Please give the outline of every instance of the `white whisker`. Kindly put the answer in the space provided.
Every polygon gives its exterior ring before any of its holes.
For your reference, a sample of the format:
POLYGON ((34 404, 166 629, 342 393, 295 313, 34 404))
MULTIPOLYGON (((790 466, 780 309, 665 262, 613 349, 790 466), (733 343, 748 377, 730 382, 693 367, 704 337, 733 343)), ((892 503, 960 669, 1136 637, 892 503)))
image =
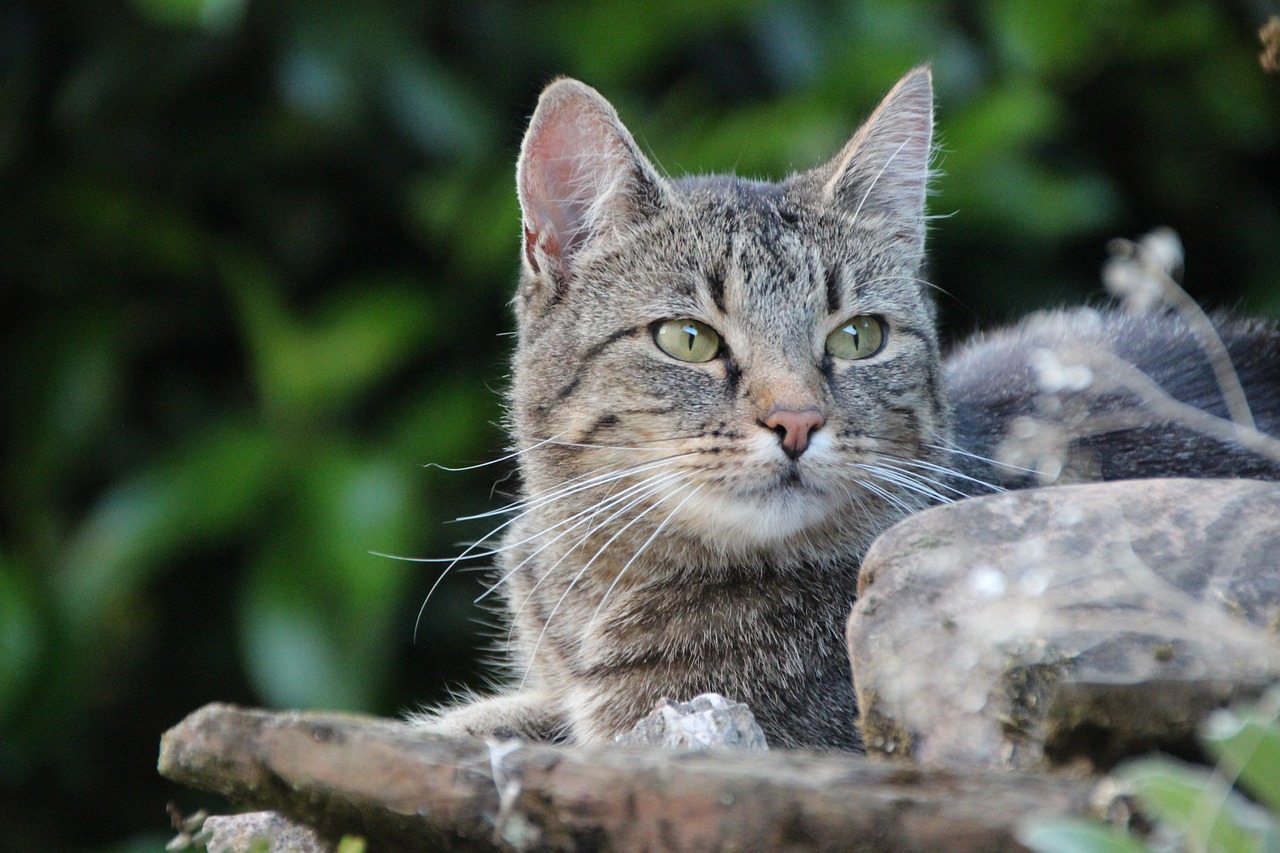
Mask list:
POLYGON ((932 289, 944 295, 955 299, 954 295, 937 285, 923 278, 913 276, 899 275, 891 275, 869 279, 860 283, 860 286, 867 287, 876 282, 898 280, 909 281, 932 289))
POLYGON ((909 138, 902 142, 894 152, 886 160, 877 173, 875 177, 868 186, 852 216, 852 221, 857 222, 858 217, 862 208, 874 189, 879 180, 885 173, 890 165, 896 157, 912 140, 909 138))
POLYGON ((1030 475, 1036 475, 1040 473, 1034 469, 1023 467, 1000 461, 971 452, 955 446, 928 444, 929 448, 975 460, 976 461, 988 464, 998 469, 1014 471, 1030 475))
POLYGON ((966 481, 979 485, 994 492, 1005 491, 1000 487, 986 482, 950 468, 922 460, 890 454, 883 454, 880 464, 904 476, 910 477, 913 481, 951 493, 955 497, 938 495, 942 502, 948 502, 972 496, 969 492, 954 485, 951 479, 966 481), (931 477, 911 471, 903 470, 907 468, 917 468, 943 475, 939 478, 931 477))
MULTIPOLYGON (((524 687, 540 644, 560 607, 576 585, 600 556, 628 529, 642 519, 650 512, 662 504, 660 500, 644 509, 615 532, 592 556, 575 575, 546 618, 541 631, 529 655, 529 663, 520 684, 520 688, 524 687)), ((606 524, 628 507, 625 507, 606 520, 606 524)))
POLYGON ((654 443, 686 440, 693 436, 674 436, 652 439, 647 446, 606 445, 547 440, 546 443, 556 446, 589 449, 643 451, 652 451, 654 443))
MULTIPOLYGON (((603 511, 636 495, 640 490, 644 492, 635 500, 640 500, 683 476, 683 472, 676 471, 649 477, 602 502, 586 508, 573 515, 518 542, 503 546, 499 551, 505 551, 517 545, 535 540, 576 519, 581 519, 543 544, 531 554, 514 567, 475 600, 478 603, 494 591, 532 558, 603 511)), ((637 502, 632 500, 622 511, 637 502)))
POLYGON ((860 479, 856 481, 858 486, 871 492, 902 512, 908 515, 918 511, 919 507, 913 506, 905 502, 900 496, 896 495, 873 481, 860 479))
POLYGON ((636 503, 662 489, 671 482, 684 475, 680 472, 669 472, 648 478, 644 481, 631 487, 604 503, 590 507, 573 517, 586 516, 532 552, 491 587, 491 592, 510 578, 525 565, 553 544, 585 523, 590 523, 603 511, 621 501, 634 496, 640 491, 644 491, 600 523, 588 528, 573 546, 565 550, 564 554, 542 573, 519 606, 512 614, 510 622, 513 629, 519 615, 542 583, 574 550, 618 516, 636 503))
POLYGON ((566 496, 633 474, 645 471, 679 458, 692 455, 692 452, 684 452, 651 460, 611 471, 604 474, 597 474, 600 468, 566 481, 555 489, 515 501, 501 508, 454 519, 455 523, 493 517, 520 510, 536 509, 555 502, 566 496))
MULTIPOLYGON (((941 474, 945 477, 951 477, 978 485, 996 492, 1003 492, 1007 490, 1003 487, 965 474, 957 470, 922 460, 897 457, 893 457, 897 464, 921 468, 941 474)), ((952 486, 944 486, 963 497, 971 496, 962 490, 952 486)), ((938 483, 939 487, 944 484, 938 483)))
MULTIPOLYGON (((414 635, 416 637, 423 613, 434 592, 447 574, 463 559, 470 558, 474 559, 487 556, 495 556, 544 535, 584 514, 596 513, 620 500, 625 500, 626 496, 635 490, 643 488, 655 478, 648 478, 629 487, 618 495, 614 495, 604 502, 588 508, 556 524, 542 530, 530 537, 481 552, 472 553, 472 549, 530 513, 550 503, 587 488, 587 484, 580 484, 571 490, 563 491, 552 498, 530 506, 518 515, 498 526, 454 558, 399 558, 419 562, 443 562, 447 560, 448 564, 430 588, 420 608, 415 622, 414 635)), ((623 477, 641 470, 659 467, 677 456, 651 463, 646 466, 634 466, 612 476, 596 478, 589 487, 594 487, 619 482, 623 477)), ((483 599, 514 573, 514 569, 477 598, 477 602, 483 599)), ((533 556, 539 553, 547 546, 561 538, 562 534, 533 552, 533 556)), ((676 476, 669 472, 658 477, 676 476)))
POLYGON ((938 485, 931 481, 907 471, 902 470, 886 464, 857 463, 853 467, 870 473, 882 480, 939 503, 951 503, 954 499, 940 493, 933 485, 938 485))
MULTIPOLYGON (((591 628, 615 587, 634 562, 645 552, 685 504, 697 494, 706 483, 700 483, 668 514, 620 570, 604 593, 599 604, 588 621, 583 631, 584 636, 589 634, 591 628)), ((667 498, 660 499, 659 504, 667 498)))
POLYGON ((542 440, 526 448, 516 450, 495 459, 467 466, 457 467, 450 467, 435 463, 427 463, 421 467, 429 469, 435 469, 452 473, 459 473, 478 469, 498 464, 514 459, 543 445, 553 441, 556 436, 542 440))

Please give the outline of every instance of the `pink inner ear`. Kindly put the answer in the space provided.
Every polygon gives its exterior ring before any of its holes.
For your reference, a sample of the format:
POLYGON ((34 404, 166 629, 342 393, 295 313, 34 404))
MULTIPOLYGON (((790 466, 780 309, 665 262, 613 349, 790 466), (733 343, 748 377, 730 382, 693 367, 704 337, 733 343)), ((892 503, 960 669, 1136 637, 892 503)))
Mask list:
POLYGON ((559 256, 573 251, 581 243, 586 231, 586 214, 593 194, 599 192, 598 163, 593 163, 590 153, 583 157, 582 150, 590 151, 591 141, 583 131, 599 131, 601 126, 578 110, 563 109, 548 118, 526 150, 523 202, 529 220, 544 251, 559 256))
POLYGON ((637 194, 643 189, 646 199, 654 195, 649 185, 651 170, 609 104, 593 90, 573 80, 559 80, 544 90, 523 143, 518 172, 518 189, 526 228, 525 253, 534 269, 553 263, 567 268, 584 243, 638 216, 637 194))

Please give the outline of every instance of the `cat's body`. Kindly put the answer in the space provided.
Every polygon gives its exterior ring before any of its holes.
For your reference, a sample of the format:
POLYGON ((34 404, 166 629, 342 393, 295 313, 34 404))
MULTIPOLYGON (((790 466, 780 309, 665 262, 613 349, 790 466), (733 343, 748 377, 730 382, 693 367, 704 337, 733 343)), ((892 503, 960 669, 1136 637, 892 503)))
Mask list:
MULTIPOLYGON (((1126 325, 1165 334, 1182 321, 1055 316, 962 353, 943 369, 928 290, 919 278, 924 249, 924 199, 932 132, 932 94, 927 70, 905 77, 839 156, 824 166, 775 185, 725 177, 664 180, 645 160, 607 102, 583 84, 560 80, 545 91, 523 144, 518 180, 525 225, 524 269, 517 307, 520 331, 511 396, 511 426, 520 455, 523 500, 505 533, 499 568, 511 619, 512 690, 423 720, 440 730, 607 743, 666 697, 683 700, 710 690, 749 705, 774 746, 856 749, 855 705, 844 639, 860 558, 876 534, 918 508, 995 487, 1001 472, 970 454, 990 457, 1012 418, 1048 415, 1033 408, 1044 377, 1015 362, 1057 335, 1081 343, 1071 323, 1091 324, 1100 340, 1126 325)), ((1202 469, 1168 458, 1100 463, 1110 477, 1199 473, 1280 477, 1278 466, 1224 447, 1222 465, 1202 469)), ((1280 414, 1275 335, 1268 327, 1242 329, 1234 350, 1262 355, 1246 378, 1260 388, 1259 426, 1271 430, 1280 414)), ((1200 377, 1193 345, 1179 368, 1167 345, 1138 344, 1165 369, 1200 377)), ((1095 408, 1110 413, 1121 395, 1099 392, 1095 408)), ((1151 436, 1130 428, 1124 441, 1143 446, 1151 436)))
MULTIPOLYGON (((1113 480, 1143 477, 1209 477, 1280 478, 1280 465, 1264 456, 1239 448, 1187 425, 1165 419, 1149 406, 1135 405, 1133 397, 1100 387, 1068 396, 1066 405, 1075 409, 1036 413, 1061 399, 1045 392, 1034 365, 1037 352, 1069 353, 1094 352, 1132 367, 1175 400, 1224 419, 1229 415, 1222 391, 1195 330, 1173 312, 1135 314, 1081 310, 1034 315, 1021 325, 974 338, 947 357, 944 368, 954 418, 954 445, 973 455, 956 457, 951 464, 959 471, 1010 488, 1037 484, 1035 478, 1015 471, 1000 471, 981 459, 998 458, 1011 424, 1021 417, 1045 420, 1062 428, 1071 445, 1063 448, 1064 474, 1054 481, 1113 480)), ((1215 323, 1235 372, 1247 393, 1250 411, 1261 433, 1280 434, 1280 337, 1273 323, 1252 319, 1223 319, 1215 323)))

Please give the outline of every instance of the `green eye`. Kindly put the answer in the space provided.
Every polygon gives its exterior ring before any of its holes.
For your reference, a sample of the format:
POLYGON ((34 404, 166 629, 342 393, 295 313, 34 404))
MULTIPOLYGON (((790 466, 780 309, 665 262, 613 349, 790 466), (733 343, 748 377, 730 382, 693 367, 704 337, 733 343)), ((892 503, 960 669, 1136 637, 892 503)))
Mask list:
POLYGON ((707 325, 699 321, 686 318, 661 322, 654 328, 654 342, 663 352, 682 361, 698 363, 710 361, 716 357, 720 348, 720 337, 717 332, 707 325))
POLYGON ((885 335, 884 326, 880 320, 870 315, 859 315, 850 319, 829 335, 826 340, 826 352, 838 358, 852 360, 864 359, 876 354, 881 349, 885 335))

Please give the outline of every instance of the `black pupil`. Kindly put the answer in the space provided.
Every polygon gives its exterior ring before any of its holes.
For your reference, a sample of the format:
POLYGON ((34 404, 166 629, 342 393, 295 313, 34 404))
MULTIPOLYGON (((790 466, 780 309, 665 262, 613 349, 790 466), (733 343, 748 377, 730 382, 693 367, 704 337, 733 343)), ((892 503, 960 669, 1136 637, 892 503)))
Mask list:
POLYGON ((698 335, 698 330, 693 325, 687 325, 681 329, 687 337, 687 350, 691 353, 694 347, 695 342, 698 335))

